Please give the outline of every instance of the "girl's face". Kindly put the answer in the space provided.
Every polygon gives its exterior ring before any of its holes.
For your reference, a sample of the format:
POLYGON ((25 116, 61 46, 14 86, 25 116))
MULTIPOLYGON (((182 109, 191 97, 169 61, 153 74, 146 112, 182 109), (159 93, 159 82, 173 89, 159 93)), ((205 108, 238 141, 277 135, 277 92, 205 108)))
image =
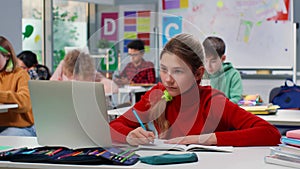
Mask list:
POLYGON ((166 88, 171 96, 175 96, 179 95, 183 93, 192 87, 196 82, 196 78, 192 71, 191 70, 190 66, 189 66, 177 56, 174 54, 168 53, 164 53, 161 58, 160 63, 160 76, 163 84, 166 88))
POLYGON ((65 78, 68 78, 64 80, 73 80, 74 79, 73 75, 74 74, 64 69, 63 70, 63 76, 64 74, 65 78))
POLYGON ((7 60, 9 60, 9 58, 4 56, 0 51, 0 71, 3 70, 6 64, 7 60))

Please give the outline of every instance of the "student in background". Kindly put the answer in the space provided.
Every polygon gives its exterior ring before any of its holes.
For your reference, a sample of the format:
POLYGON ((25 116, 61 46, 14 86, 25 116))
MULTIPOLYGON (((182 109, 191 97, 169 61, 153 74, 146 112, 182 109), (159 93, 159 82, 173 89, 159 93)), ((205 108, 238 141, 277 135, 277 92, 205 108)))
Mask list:
POLYGON ((143 58, 145 50, 144 43, 141 39, 136 39, 127 44, 128 52, 128 56, 130 56, 131 60, 131 62, 127 64, 123 71, 120 73, 119 77, 117 77, 113 80, 119 85, 124 85, 132 83, 141 84, 152 84, 156 81, 154 65, 152 62, 146 61, 143 58))
POLYGON ((17 58, 15 52, 11 43, 4 37, 0 35, 0 103, 14 103, 18 104, 18 108, 9 109, 7 113, 0 113, 0 135, 11 136, 36 136, 34 125, 34 121, 31 106, 29 90, 28 86, 28 82, 30 78, 27 72, 21 68, 17 66, 17 58))
POLYGON ((72 50, 66 54, 65 58, 60 63, 50 79, 51 80, 58 80, 62 81, 71 80, 92 81, 96 82, 100 82, 104 84, 105 92, 106 94, 118 93, 118 86, 111 80, 104 77, 101 73, 96 71, 94 63, 90 55, 77 49, 73 50, 72 50))
POLYGON ((206 57, 205 58, 205 66, 207 75, 210 81, 210 85, 214 88, 219 90, 225 93, 226 97, 230 99, 231 102, 237 103, 242 97, 243 88, 242 85, 242 80, 239 72, 233 67, 232 63, 228 62, 225 62, 226 58, 225 51, 225 44, 223 40, 221 38, 213 36, 210 36, 205 39, 203 43, 204 48, 206 57))
POLYGON ((38 62, 36 54, 30 51, 23 51, 17 55, 18 61, 18 65, 24 69, 29 73, 31 80, 49 80, 51 75, 49 70, 46 66, 38 64, 38 62))
POLYGON ((226 146, 274 146, 280 143, 281 136, 276 128, 264 120, 246 111, 227 99, 223 93, 208 86, 203 86, 199 85, 205 70, 203 65, 204 55, 204 51, 200 42, 190 35, 183 33, 172 38, 165 46, 160 55, 160 77, 162 82, 151 88, 134 107, 121 116, 110 123, 111 129, 111 134, 113 141, 123 143, 127 142, 131 145, 148 144, 156 137, 153 131, 157 131, 159 139, 167 139, 166 143, 183 144, 196 144, 226 146), (139 123, 133 110, 135 110, 141 120, 149 130, 144 130, 142 125, 139 123))

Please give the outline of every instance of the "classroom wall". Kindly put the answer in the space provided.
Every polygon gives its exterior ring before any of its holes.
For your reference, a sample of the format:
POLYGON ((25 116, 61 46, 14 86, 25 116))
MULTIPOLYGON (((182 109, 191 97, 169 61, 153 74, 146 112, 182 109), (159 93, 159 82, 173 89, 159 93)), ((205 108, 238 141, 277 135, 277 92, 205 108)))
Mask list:
MULTIPOLYGON (((127 43, 133 39, 140 38, 145 41, 145 51, 144 58, 146 61, 150 61, 154 63, 156 68, 158 66, 157 62, 157 53, 155 39, 156 35, 154 31, 156 27, 155 28, 156 18, 154 14, 153 14, 156 10, 156 4, 150 1, 144 5, 140 1, 133 4, 133 1, 125 1, 126 3, 119 2, 118 6, 108 7, 104 5, 97 5, 97 15, 98 19, 96 36, 89 37, 95 39, 103 38, 103 36, 108 39, 116 45, 120 52, 120 57, 121 63, 119 67, 121 72, 130 60, 130 57, 127 56, 127 49, 126 47, 127 43), (108 19, 116 19, 112 16, 117 14, 117 20, 113 21, 115 29, 110 29, 115 31, 114 32, 106 33, 101 33, 105 30, 103 25, 101 25, 102 15, 106 15, 108 19), (138 15, 124 16, 124 13, 137 12, 141 11, 150 11, 149 15, 141 16, 138 15), (130 23, 125 24, 125 19, 136 19, 136 23, 130 23), (142 23, 142 26, 138 26, 137 22, 138 23, 142 23), (113 36, 107 36, 109 35, 115 35, 113 36)), ((94 41, 93 39, 89 41, 94 41)))
POLYGON ((242 80, 243 88, 243 94, 259 94, 264 102, 267 103, 269 102, 269 94, 272 88, 282 86, 280 85, 284 85, 284 80, 282 79, 278 80, 280 79, 244 79, 242 80))
POLYGON ((22 49, 22 0, 11 0, 9 1, 1 1, 0 10, 0 19, 1 23, 0 30, 0 35, 5 37, 12 43, 16 53, 19 53, 22 49))
MULTIPOLYGON (((22 50, 22 21, 21 23, 22 17, 22 0, 15 0, 11 1, 4 1, 0 7, 0 18, 2 22, 0 29, 0 34, 6 36, 13 43, 15 48, 17 52, 22 50)), ((300 23, 300 1, 298 0, 294 0, 294 21, 300 23)), ((300 42, 299 44, 300 29, 297 29, 297 69, 299 73, 300 71, 300 42)), ((94 0, 95 3, 100 3, 98 2, 94 0)), ((93 2, 93 0, 92 0, 88 2, 93 2)), ((89 1, 87 0, 81 0, 84 1, 89 1)))

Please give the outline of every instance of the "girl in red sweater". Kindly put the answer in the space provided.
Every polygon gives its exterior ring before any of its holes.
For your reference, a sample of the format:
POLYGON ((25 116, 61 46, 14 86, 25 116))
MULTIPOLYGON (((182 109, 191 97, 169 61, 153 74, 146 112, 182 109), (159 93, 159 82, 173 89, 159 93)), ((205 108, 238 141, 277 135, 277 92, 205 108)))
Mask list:
POLYGON ((273 126, 261 118, 246 111, 228 100, 223 93, 208 86, 203 86, 199 85, 204 72, 203 60, 204 58, 204 51, 200 42, 188 34, 180 34, 171 39, 165 46, 160 55, 160 71, 161 83, 159 83, 146 93, 139 102, 134 105, 133 109, 135 109, 142 122, 147 126, 147 124, 154 124, 155 132, 143 129, 131 109, 121 116, 110 123, 112 139, 117 142, 128 143, 132 145, 147 144, 153 141, 155 137, 163 139, 167 139, 166 143, 187 144, 196 144, 226 146, 266 146, 277 145, 280 141, 281 136, 278 130, 273 126), (158 133, 156 137, 154 133, 158 133))

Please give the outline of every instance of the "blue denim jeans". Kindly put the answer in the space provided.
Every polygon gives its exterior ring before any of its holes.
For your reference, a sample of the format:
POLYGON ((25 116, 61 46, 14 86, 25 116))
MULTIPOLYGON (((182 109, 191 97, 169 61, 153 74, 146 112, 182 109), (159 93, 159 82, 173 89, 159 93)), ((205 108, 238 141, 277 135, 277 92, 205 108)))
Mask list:
POLYGON ((0 127, 0 136, 36 136, 36 131, 34 125, 33 126, 27 127, 0 127))

